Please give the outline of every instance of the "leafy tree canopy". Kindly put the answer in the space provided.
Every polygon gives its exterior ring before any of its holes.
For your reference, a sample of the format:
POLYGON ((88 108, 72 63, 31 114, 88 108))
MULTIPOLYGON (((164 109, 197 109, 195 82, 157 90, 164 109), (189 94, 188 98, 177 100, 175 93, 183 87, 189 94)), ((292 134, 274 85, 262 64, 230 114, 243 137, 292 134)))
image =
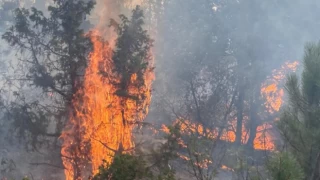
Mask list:
MULTIPOLYGON (((83 2, 85 1, 72 0, 64 1, 58 0, 54 0, 54 6, 48 6, 49 13, 48 17, 42 12, 35 8, 27 9, 23 8, 19 8, 14 11, 14 24, 1 37, 8 42, 10 46, 16 50, 16 55, 18 60, 10 60, 6 62, 11 68, 8 69, 7 77, 3 78, 7 90, 15 96, 9 101, 2 104, 8 118, 14 120, 14 124, 22 138, 31 136, 34 144, 38 140, 38 136, 49 136, 58 137, 66 115, 67 107, 71 102, 72 97, 81 84, 83 74, 88 60, 88 56, 92 49, 91 41, 89 37, 84 36, 84 30, 80 27, 85 21, 85 17, 89 15, 94 5, 93 1, 83 2), (48 133, 46 129, 50 121, 57 121, 57 130, 53 133, 48 133)), ((3 99, 7 100, 7 93, 3 93, 3 99)))

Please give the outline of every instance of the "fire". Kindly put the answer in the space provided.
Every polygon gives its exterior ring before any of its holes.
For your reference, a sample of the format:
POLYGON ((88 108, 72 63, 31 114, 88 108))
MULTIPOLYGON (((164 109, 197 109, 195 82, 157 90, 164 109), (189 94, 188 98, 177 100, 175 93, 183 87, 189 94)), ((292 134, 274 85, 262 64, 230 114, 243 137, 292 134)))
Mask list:
POLYGON ((88 177, 92 174, 96 174, 100 165, 105 161, 109 163, 112 162, 115 153, 130 153, 134 146, 132 132, 133 128, 143 120, 148 112, 148 107, 151 100, 151 86, 154 79, 151 62, 149 62, 145 72, 142 76, 144 84, 140 84, 141 77, 134 73, 130 75, 129 80, 126 84, 127 89, 126 96, 120 94, 118 85, 123 79, 114 71, 115 67, 113 59, 113 46, 109 44, 116 44, 110 41, 116 39, 116 37, 108 37, 109 42, 102 40, 106 31, 100 31, 101 26, 89 34, 93 44, 93 50, 89 57, 89 64, 85 71, 83 86, 73 97, 72 105, 70 116, 62 135, 63 143, 61 152, 63 163, 66 169, 65 172, 66 180, 83 179, 88 177), (136 99, 129 97, 136 97, 136 99))
POLYGON ((261 90, 261 95, 266 99, 265 106, 269 113, 273 113, 279 111, 281 106, 283 102, 284 91, 282 87, 280 86, 281 82, 285 79, 287 73, 296 71, 298 64, 297 60, 291 63, 290 62, 286 62, 280 69, 277 69, 272 72, 272 76, 267 79, 262 85, 261 90))
MULTIPOLYGON (((219 130, 218 129, 214 129, 204 128, 202 124, 196 123, 192 123, 192 122, 188 120, 179 119, 174 122, 174 124, 179 124, 181 133, 184 134, 188 135, 195 134, 200 138, 201 137, 205 137, 213 140, 217 138, 219 130)), ((272 135, 268 130, 272 128, 272 124, 266 123, 264 124, 259 126, 258 125, 256 138, 254 140, 254 149, 259 150, 273 150, 275 149, 274 140, 272 135)), ((220 141, 221 140, 229 142, 235 142, 236 138, 236 135, 234 130, 232 129, 228 129, 224 131, 220 137, 220 141)), ((246 144, 248 140, 248 130, 243 125, 242 138, 242 144, 246 144)), ((163 125, 162 126, 161 130, 165 133, 170 133, 169 129, 167 126, 163 125)), ((180 145, 183 147, 187 147, 181 138, 178 143, 180 145)), ((236 121, 235 119, 231 124, 231 125, 235 130, 236 121)))
POLYGON ((221 167, 222 170, 230 171, 234 171, 234 169, 227 167, 229 166, 223 165, 221 167))
MULTIPOLYGON (((272 76, 267 79, 262 85, 261 90, 261 95, 265 98, 266 102, 264 104, 267 110, 267 113, 273 113, 279 111, 283 101, 284 90, 281 86, 281 84, 285 78, 287 73, 296 71, 298 65, 297 61, 291 63, 287 62, 279 69, 277 69, 272 72, 272 76)), ((210 139, 214 139, 218 138, 219 129, 211 129, 203 127, 200 123, 194 123, 188 120, 178 119, 173 124, 179 124, 181 129, 181 133, 188 135, 196 134, 200 137, 205 137, 210 139)), ((254 149, 259 150, 275 150, 274 137, 270 129, 272 129, 272 124, 267 122, 257 127, 257 133, 253 143, 254 149)), ((219 138, 222 140, 229 142, 235 142, 236 138, 235 132, 237 121, 235 119, 229 122, 229 128, 223 131, 223 132, 219 138)), ((249 135, 248 131, 243 122, 242 133, 242 143, 245 144, 248 142, 249 135)), ((166 133, 170 132, 167 126, 163 125, 162 126, 161 130, 166 133)), ((244 122, 247 122, 249 120, 247 116, 244 117, 244 122)), ((179 144, 183 144, 185 147, 185 144, 180 142, 179 144)))
POLYGON ((254 149, 261 150, 275 150, 274 137, 269 130, 273 127, 272 126, 270 123, 265 123, 257 127, 257 132, 256 137, 253 143, 254 143, 254 149))

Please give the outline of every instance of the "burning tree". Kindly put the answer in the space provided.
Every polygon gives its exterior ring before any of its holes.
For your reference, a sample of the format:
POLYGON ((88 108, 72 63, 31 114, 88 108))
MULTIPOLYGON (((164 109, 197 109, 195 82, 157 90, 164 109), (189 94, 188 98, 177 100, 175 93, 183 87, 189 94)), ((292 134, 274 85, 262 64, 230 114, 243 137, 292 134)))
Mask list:
POLYGON ((143 28, 144 23, 142 10, 138 7, 133 11, 132 19, 128 19, 124 15, 120 15, 121 23, 111 20, 111 26, 116 30, 116 47, 111 46, 112 42, 104 40, 101 32, 95 29, 86 35, 82 28, 86 18, 94 6, 93 1, 70 0, 66 1, 54 0, 54 6, 49 6, 49 17, 45 16, 42 12, 34 8, 28 10, 23 8, 15 10, 15 24, 2 37, 13 47, 18 49, 17 53, 18 61, 12 61, 8 63, 12 68, 3 79, 6 86, 7 94, 14 94, 14 99, 3 98, 9 102, 2 104, 8 118, 13 119, 13 123, 22 137, 30 137, 33 147, 37 148, 40 143, 45 142, 56 143, 59 136, 63 141, 61 153, 67 179, 82 178, 96 172, 104 160, 111 162, 114 154, 131 151, 134 146, 133 142, 132 131, 135 125, 140 125, 147 112, 151 97, 151 86, 153 79, 153 71, 151 51, 152 42, 147 33, 143 28), (35 97, 31 97, 26 90, 32 91, 35 97))
POLYGON ((103 40, 99 31, 95 30, 89 34, 94 46, 92 53, 90 55, 90 61, 85 73, 83 87, 73 96, 73 110, 66 128, 61 137, 64 141, 62 150, 63 162, 66 168, 65 174, 67 179, 71 179, 84 178, 88 172, 97 173, 103 161, 108 163, 112 162, 114 155, 132 151, 134 146, 133 142, 132 131, 136 125, 140 125, 147 113, 149 104, 151 99, 151 86, 153 79, 153 71, 151 51, 152 41, 143 27, 144 23, 143 18, 143 12, 138 5, 132 12, 132 16, 130 20, 125 15, 120 15, 121 24, 112 19, 110 26, 114 28, 118 36, 116 40, 115 47, 111 47, 108 41, 103 40))
POLYGON ((84 36, 84 31, 81 26, 85 23, 86 16, 88 16, 94 5, 93 1, 86 2, 75 0, 64 1, 54 0, 54 6, 48 6, 49 15, 45 17, 44 13, 34 8, 28 10, 24 8, 14 10, 14 23, 2 37, 16 52, 17 59, 13 59, 7 62, 8 70, 2 80, 3 89, 2 94, 2 110, 4 110, 6 116, 13 126, 12 130, 13 136, 17 135, 27 141, 27 145, 28 149, 48 148, 50 161, 49 166, 63 168, 59 159, 60 155, 59 151, 60 147, 57 140, 60 135, 68 117, 68 111, 72 106, 72 99, 73 95, 81 86, 85 68, 86 68, 89 54, 92 50, 92 44, 89 37, 84 36))

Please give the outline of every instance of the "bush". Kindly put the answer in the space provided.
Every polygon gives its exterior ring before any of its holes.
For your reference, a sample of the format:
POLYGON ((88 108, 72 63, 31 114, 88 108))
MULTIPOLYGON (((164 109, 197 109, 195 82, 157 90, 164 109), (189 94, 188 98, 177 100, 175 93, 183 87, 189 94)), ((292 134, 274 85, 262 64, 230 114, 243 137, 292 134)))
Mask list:
POLYGON ((286 152, 282 152, 274 155, 267 164, 267 168, 270 175, 272 179, 277 180, 302 180, 304 179, 304 175, 303 170, 297 161, 291 154, 286 152))
POLYGON ((114 157, 114 161, 110 164, 106 162, 102 163, 104 164, 99 168, 99 172, 98 174, 94 176, 93 180, 107 180, 105 179, 112 180, 138 180, 147 178, 151 179, 152 175, 151 171, 146 167, 146 163, 139 157, 127 154, 120 154, 122 155, 117 155, 114 157))

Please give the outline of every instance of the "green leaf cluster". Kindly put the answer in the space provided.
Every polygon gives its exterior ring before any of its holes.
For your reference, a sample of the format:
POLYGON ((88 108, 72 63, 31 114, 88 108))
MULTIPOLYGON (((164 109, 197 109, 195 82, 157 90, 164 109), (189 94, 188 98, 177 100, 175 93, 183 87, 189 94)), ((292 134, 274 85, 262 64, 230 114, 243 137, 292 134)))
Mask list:
POLYGON ((273 156, 269 161, 267 164, 267 168, 269 172, 269 174, 273 180, 303 180, 304 178, 304 174, 303 170, 299 165, 297 161, 293 156, 293 155, 287 152, 282 152, 284 153, 278 153, 273 156))
POLYGON ((288 93, 288 98, 289 100, 287 105, 282 113, 278 126, 286 142, 290 148, 290 151, 297 160, 298 163, 303 169, 307 179, 320 179, 320 174, 319 170, 320 166, 320 143, 319 145, 320 137, 320 89, 320 43, 311 43, 306 45, 304 59, 303 63, 304 67, 301 78, 301 84, 297 75, 291 74, 288 78, 286 84, 286 89, 288 93))
POLYGON ((104 162, 102 166, 100 166, 98 174, 94 176, 93 180, 103 180, 107 179, 114 180, 138 180, 152 177, 152 174, 150 170, 146 167, 146 163, 139 157, 127 154, 123 154, 119 155, 115 155, 113 162, 110 164, 104 162))
POLYGON ((147 31, 143 29, 144 23, 144 15, 143 11, 140 6, 136 6, 136 7, 132 12, 131 20, 124 15, 120 15, 121 23, 117 23, 114 19, 111 20, 110 26, 114 28, 118 35, 116 43, 116 47, 113 53, 113 57, 112 59, 115 66, 113 70, 120 80, 120 82, 115 82, 117 89, 116 94, 121 97, 136 100, 142 100, 146 97, 143 96, 144 92, 141 90, 139 94, 133 94, 128 92, 129 87, 132 87, 136 89, 140 89, 144 87, 145 83, 145 74, 149 71, 153 71, 153 68, 150 63, 152 59, 151 52, 151 47, 153 46, 153 42, 149 36, 147 31), (133 75, 137 76, 135 82, 131 79, 133 75))
MULTIPOLYGON (((3 89, 10 89, 14 86, 14 97, 12 101, 1 104, 1 109, 5 111, 6 117, 14 120, 13 125, 19 136, 26 137, 31 137, 33 144, 40 141, 39 136, 44 136, 59 137, 64 118, 60 116, 66 115, 66 106, 70 105, 73 95, 79 88, 83 79, 84 70, 87 65, 89 53, 92 51, 92 44, 90 38, 85 36, 82 26, 85 22, 85 18, 89 15, 94 5, 93 1, 84 2, 86 1, 70 0, 66 1, 54 0, 54 5, 48 7, 48 15, 35 8, 28 9, 22 8, 15 9, 13 13, 13 25, 1 36, 16 52, 17 60, 13 60, 6 62, 13 67, 13 73, 8 74, 8 85, 3 89), (57 121, 57 132, 51 134, 47 133, 48 123, 53 120, 57 121), (32 91, 30 94, 25 94, 25 90, 32 91), (48 100, 53 104, 48 105, 48 100), (30 97, 35 94, 35 98, 30 97), (50 98, 48 94, 52 95, 50 98)), ((7 97, 2 98, 7 100, 7 97)), ((6 94, 1 95, 6 96, 6 94)))

